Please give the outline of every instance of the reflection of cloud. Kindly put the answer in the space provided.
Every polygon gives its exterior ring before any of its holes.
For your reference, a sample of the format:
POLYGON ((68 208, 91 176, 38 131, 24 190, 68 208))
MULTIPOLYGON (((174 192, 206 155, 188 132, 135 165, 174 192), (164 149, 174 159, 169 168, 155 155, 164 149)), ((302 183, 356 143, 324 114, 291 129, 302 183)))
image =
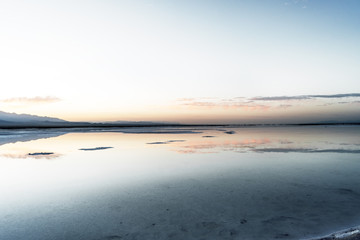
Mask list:
POLYGON ((288 153, 292 152, 301 153, 351 153, 356 154, 360 153, 360 149, 326 149, 306 148, 261 148, 263 149, 255 148, 257 149, 252 149, 252 151, 260 153, 288 153))
POLYGON ((187 140, 167 140, 169 141, 164 141, 150 142, 146 144, 156 144, 154 145, 159 144, 166 144, 170 143, 183 142, 187 140))
POLYGON ((57 158, 63 155, 61 154, 57 154, 41 155, 36 155, 22 154, 18 154, 9 153, 5 154, 1 154, 0 156, 5 158, 18 159, 48 159, 48 160, 57 158))
POLYGON ((1 131, 0 145, 6 144, 8 143, 25 142, 33 140, 41 139, 52 138, 65 134, 65 132, 53 132, 49 130, 43 131, 27 130, 29 131, 17 130, 10 130, 6 131, 1 131))
POLYGON ((62 100, 56 97, 50 97, 52 96, 41 97, 37 96, 32 98, 24 97, 11 98, 5 99, 0 101, 6 103, 46 103, 57 102, 62 100))
POLYGON ((210 151, 203 151, 206 150, 212 149, 216 150, 216 149, 224 151, 237 151, 241 149, 250 149, 256 147, 257 145, 268 144, 271 142, 269 139, 247 139, 239 141, 235 140, 230 140, 221 142, 211 141, 202 141, 180 146, 180 149, 176 150, 176 152, 181 153, 213 153, 217 151, 208 152, 210 151))
POLYGON ((197 151, 195 150, 189 149, 191 150, 176 150, 177 153, 186 154, 197 153, 197 151))
MULTIPOLYGON (((181 144, 177 145, 174 151, 181 154, 216 153, 223 151, 229 151, 241 153, 247 153, 251 152, 256 153, 347 153, 356 154, 360 153, 360 149, 354 146, 359 146, 352 143, 337 143, 336 142, 337 146, 330 148, 318 145, 313 145, 316 143, 302 145, 304 143, 291 141, 287 139, 275 139, 271 140, 267 138, 261 139, 250 139, 237 140, 215 141, 206 140, 206 141, 187 142, 186 144, 181 144), (343 148, 344 145, 350 145, 355 147, 349 148, 343 148)), ((326 143, 327 146, 331 143, 326 143)))
POLYGON ((278 108, 285 109, 292 107, 294 105, 286 104, 282 104, 278 106, 278 108))
POLYGON ((90 151, 103 150, 112 148, 114 147, 97 147, 93 148, 82 148, 78 150, 86 151, 90 151))
POLYGON ((176 150, 177 153, 184 154, 190 154, 197 153, 206 154, 217 153, 219 152, 213 151, 205 151, 189 150, 176 150))
POLYGON ((257 97, 251 98, 251 100, 262 101, 274 101, 293 100, 304 100, 318 98, 335 99, 339 98, 356 97, 360 97, 360 93, 350 93, 346 94, 342 94, 324 95, 308 95, 288 96, 283 96, 263 97, 257 97))

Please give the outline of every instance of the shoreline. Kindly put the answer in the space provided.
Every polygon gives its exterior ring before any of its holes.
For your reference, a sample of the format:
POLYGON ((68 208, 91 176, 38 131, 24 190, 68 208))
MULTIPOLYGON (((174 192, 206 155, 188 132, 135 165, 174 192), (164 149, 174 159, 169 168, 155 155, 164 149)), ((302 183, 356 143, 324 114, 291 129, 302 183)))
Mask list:
POLYGON ((14 123, 8 124, 0 125, 0 129, 57 129, 61 128, 65 129, 82 128, 138 128, 164 128, 173 127, 177 128, 192 127, 214 127, 237 128, 260 127, 290 127, 313 126, 359 126, 360 123, 356 122, 352 123, 305 123, 283 124, 143 124, 145 125, 137 124, 124 124, 90 123, 83 123, 69 122, 67 123, 49 123, 15 124, 14 123))

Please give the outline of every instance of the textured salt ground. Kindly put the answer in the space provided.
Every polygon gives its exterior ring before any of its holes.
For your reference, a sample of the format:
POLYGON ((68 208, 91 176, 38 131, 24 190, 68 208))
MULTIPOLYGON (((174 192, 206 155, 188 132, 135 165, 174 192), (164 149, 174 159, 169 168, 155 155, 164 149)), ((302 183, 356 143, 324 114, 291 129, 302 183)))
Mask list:
POLYGON ((360 225, 359 227, 353 228, 352 228, 335 233, 323 237, 310 239, 308 240, 360 240, 360 225))

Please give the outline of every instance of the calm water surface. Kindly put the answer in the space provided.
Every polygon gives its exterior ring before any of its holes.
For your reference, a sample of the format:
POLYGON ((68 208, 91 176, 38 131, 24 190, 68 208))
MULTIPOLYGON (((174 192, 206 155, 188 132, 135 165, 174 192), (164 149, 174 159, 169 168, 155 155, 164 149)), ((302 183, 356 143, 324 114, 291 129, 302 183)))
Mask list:
POLYGON ((128 239, 303 239, 326 234, 360 224, 360 127, 345 126, 339 127, 304 127, 238 128, 157 129, 143 133, 139 130, 129 130, 64 133, 59 130, 28 131, 0 130, 0 240, 31 239, 37 240, 62 239, 87 240, 128 239), (95 149, 101 147, 112 147, 105 149, 95 149))

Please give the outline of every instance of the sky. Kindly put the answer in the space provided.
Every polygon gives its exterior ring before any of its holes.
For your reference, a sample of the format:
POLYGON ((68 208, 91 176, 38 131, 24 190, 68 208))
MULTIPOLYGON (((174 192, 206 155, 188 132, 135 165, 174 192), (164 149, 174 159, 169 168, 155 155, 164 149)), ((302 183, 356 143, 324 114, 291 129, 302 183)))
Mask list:
POLYGON ((356 0, 206 0, 137 0, 67 1, 39 0, 27 1, 0 1, 0 111, 56 117, 71 121, 160 121, 190 123, 284 123, 338 121, 360 121, 360 1, 356 0))

